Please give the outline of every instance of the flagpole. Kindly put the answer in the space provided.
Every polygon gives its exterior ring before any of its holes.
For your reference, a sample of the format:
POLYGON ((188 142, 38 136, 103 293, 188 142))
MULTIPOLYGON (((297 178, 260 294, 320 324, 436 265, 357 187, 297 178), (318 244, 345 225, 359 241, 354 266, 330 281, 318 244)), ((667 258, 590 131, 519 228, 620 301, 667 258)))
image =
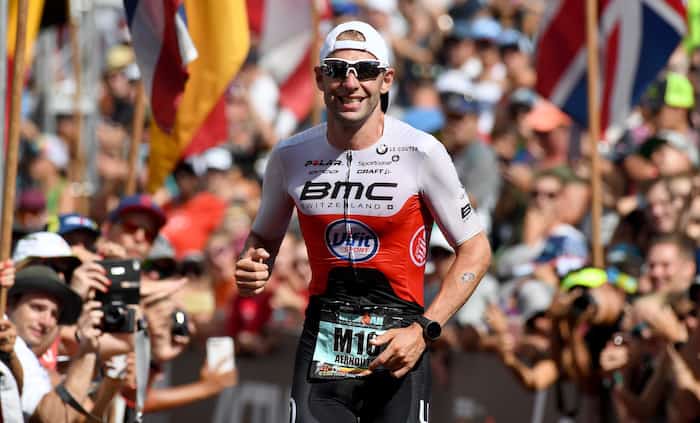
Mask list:
MULTIPOLYGON (((6 111, 7 83, 7 67, 8 63, 7 56, 7 49, 8 15, 8 0, 0 0, 0 26, 1 30, 0 37, 0 115, 2 122, 0 126, 0 163, 5 163, 6 131, 6 111)), ((0 186, 4 187, 4 172, 0 172, 0 186)), ((0 195, 0 210, 2 210, 4 202, 0 195)))
POLYGON ((591 145, 591 178, 592 200, 591 204, 592 226, 592 248, 593 266, 600 268, 604 267, 603 250, 601 235, 602 195, 600 161, 598 145, 600 138, 599 92, 598 27, 598 7, 597 0, 586 0, 587 66, 587 87, 589 130, 589 134, 591 145))
MULTIPOLYGON (((316 0, 310 0, 311 7, 312 29, 312 36, 310 50, 310 68, 312 80, 315 80, 315 69, 317 62, 318 54, 320 49, 319 44, 319 34, 320 18, 316 0)), ((311 121, 312 125, 316 125, 320 123, 321 119, 321 115, 322 107, 315 89, 314 92, 312 106, 312 110, 311 121)))
POLYGON ((137 166, 139 147, 140 147, 143 134, 143 125, 145 110, 145 95, 142 80, 138 80, 136 88, 136 98, 134 114, 132 124, 132 133, 128 159, 128 171, 125 192, 126 195, 131 195, 135 193, 136 189, 137 166))
POLYGON ((82 144, 83 138, 83 121, 82 98, 82 64, 81 57, 79 20, 81 11, 75 6, 71 7, 70 26, 70 40, 72 52, 72 62, 76 89, 74 97, 74 112, 76 129, 75 134, 75 138, 70 146, 71 156, 71 162, 69 168, 69 181, 73 187, 79 188, 72 193, 77 200, 75 210, 82 214, 87 214, 87 211, 84 178, 84 161, 82 144))
MULTIPOLYGON (((3 195, 2 224, 0 240, 0 260, 4 261, 10 258, 14 206, 18 156, 21 98, 23 85, 26 41, 26 24, 28 12, 28 0, 18 0, 17 27, 12 79, 8 142, 5 166, 5 174, 3 195)), ((0 287, 0 316, 5 314, 7 291, 5 287, 0 287)))

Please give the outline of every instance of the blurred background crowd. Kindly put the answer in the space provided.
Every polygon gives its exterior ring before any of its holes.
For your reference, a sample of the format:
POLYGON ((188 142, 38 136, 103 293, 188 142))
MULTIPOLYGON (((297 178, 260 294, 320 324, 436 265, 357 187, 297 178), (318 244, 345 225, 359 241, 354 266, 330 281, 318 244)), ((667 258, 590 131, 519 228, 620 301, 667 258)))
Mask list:
MULTIPOLYGON (((700 330, 696 321, 700 300, 700 160, 697 127, 700 123, 700 48, 690 38, 680 46, 624 125, 607 131, 597 147, 567 115, 534 93, 533 38, 548 3, 542 0, 332 0, 322 32, 344 20, 362 19, 377 28, 389 42, 398 76, 387 113, 436 136, 445 145, 487 231, 495 253, 492 268, 470 300, 450 322, 432 355, 435 386, 450 383, 450 356, 480 350, 496 355, 526 389, 540 390, 571 381, 579 394, 557 400, 559 414, 588 421, 697 421, 700 415, 700 330), (602 155, 603 203, 602 235, 606 267, 591 266, 591 154, 602 155)), ((104 57, 97 97, 96 150, 92 164, 95 184, 88 191, 68 181, 71 142, 76 138, 76 116, 70 99, 75 90, 68 61, 59 59, 51 72, 51 104, 45 104, 39 68, 32 66, 23 96, 20 157, 13 249, 16 282, 10 290, 8 316, 55 382, 76 363, 76 351, 97 349, 101 363, 134 350, 131 340, 115 335, 90 335, 92 294, 109 286, 97 261, 106 258, 138 258, 144 277, 139 308, 151 331, 151 387, 146 398, 146 413, 172 407, 213 395, 236 383, 236 373, 213 370, 204 363, 200 381, 178 388, 158 386, 158 373, 184 349, 203 345, 207 337, 226 335, 235 338, 236 354, 263 357, 275 348, 278 333, 299 333, 308 299, 309 264, 297 224, 294 220, 279 252, 268 289, 254 298, 238 298, 233 281, 235 262, 257 211, 267 154, 280 139, 312 125, 312 116, 291 126, 281 111, 279 84, 259 62, 254 38, 248 58, 227 92, 228 140, 200 155, 181 161, 156 194, 124 195, 138 73, 122 7, 104 5, 97 9, 100 55, 104 57), (51 325, 45 322, 24 328, 20 314, 32 271, 69 285, 86 305, 83 314, 64 321, 57 313, 51 325)), ((436 226, 432 234, 424 284, 427 302, 435 294, 455 255, 436 226)), ((117 392, 133 409, 133 365, 127 365, 117 392)), ((148 130, 139 146, 138 181, 141 193, 147 179, 148 130)), ((60 57, 66 40, 59 29, 53 56, 60 57)))

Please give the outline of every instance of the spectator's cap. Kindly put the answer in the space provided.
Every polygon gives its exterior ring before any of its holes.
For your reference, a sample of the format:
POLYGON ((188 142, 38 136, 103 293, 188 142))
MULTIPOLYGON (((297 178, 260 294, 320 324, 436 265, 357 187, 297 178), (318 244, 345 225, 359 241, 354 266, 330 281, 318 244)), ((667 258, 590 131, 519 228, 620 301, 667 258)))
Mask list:
POLYGON ((58 318, 58 324, 63 325, 72 325, 77 321, 81 313, 82 307, 82 300, 79 295, 63 282, 57 273, 49 267, 41 265, 30 265, 18 271, 15 277, 15 282, 8 292, 8 297, 13 298, 26 293, 37 292, 44 293, 56 299, 60 304, 60 312, 58 318))
POLYGON ((542 315, 550 307, 554 294, 554 290, 548 285, 540 281, 535 280, 531 280, 522 284, 517 291, 516 295, 517 305, 524 322, 528 322, 535 317, 542 315))
POLYGON ((70 213, 66 214, 62 214, 58 216, 55 232, 62 236, 72 232, 81 231, 88 233, 96 237, 100 234, 99 228, 96 222, 89 218, 76 213, 70 213))
POLYGON ((502 31, 502 27, 495 19, 488 17, 478 17, 471 22, 471 38, 478 40, 487 40, 496 43, 502 31))
POLYGON ((81 264, 80 259, 74 255, 69 244, 59 235, 55 233, 42 231, 31 233, 18 240, 13 253, 12 259, 17 268, 21 268, 32 259, 49 259, 64 262, 67 268, 73 269, 81 264))
POLYGON ((123 197, 116 208, 110 212, 108 217, 110 222, 118 222, 122 215, 129 212, 142 212, 152 215, 158 230, 166 223, 166 217, 162 209, 154 202, 150 196, 143 194, 136 194, 129 196, 123 197))
POLYGON ((430 237, 429 247, 432 251, 432 249, 442 249, 450 253, 454 253, 454 249, 453 249, 440 229, 436 226, 434 226, 430 237))
POLYGON ((206 170, 227 171, 233 167, 233 159, 230 151, 221 147, 215 147, 209 149, 203 153, 203 157, 206 168, 206 170))
POLYGON ((568 127, 571 123, 571 119, 553 104, 545 100, 540 100, 535 103, 531 111, 526 115, 524 123, 533 130, 539 132, 549 132, 560 127, 568 127))
POLYGON ((46 159, 59 169, 64 170, 66 169, 69 162, 69 155, 67 146, 60 138, 52 134, 42 134, 37 140, 35 144, 36 152, 38 156, 46 159))
POLYGON ((369 10, 381 12, 387 14, 393 14, 397 10, 398 4, 397 0, 373 0, 365 2, 365 7, 369 10))
POLYGON ((692 108, 694 105, 694 92, 692 84, 685 75, 673 72, 669 72, 665 81, 664 98, 664 103, 669 106, 688 109, 692 108))
POLYGON ((605 284, 608 280, 607 272, 605 270, 592 267, 586 267, 568 273, 561 281, 560 288, 564 291, 568 291, 576 287, 595 288, 605 284))
POLYGON ((110 72, 122 70, 131 64, 135 62, 135 57, 133 49, 128 46, 120 44, 112 47, 108 50, 106 60, 106 70, 110 72))
POLYGON ((320 59, 321 61, 337 50, 349 49, 365 51, 375 56, 383 65, 389 66, 389 51, 386 43, 384 39, 377 30, 367 23, 359 21, 350 21, 338 25, 329 32, 325 39, 320 51, 320 59), (338 36, 346 31, 356 31, 362 34, 365 39, 364 41, 352 40, 337 40, 338 36))
POLYGON ((21 211, 37 213, 45 211, 46 207, 46 199, 44 193, 40 189, 36 188, 30 188, 20 193, 17 204, 17 210, 21 211))
POLYGON ((455 72, 451 72, 444 75, 436 81, 436 88, 440 96, 442 106, 448 113, 463 114, 478 114, 480 111, 480 105, 478 101, 469 94, 473 87, 469 81, 462 75, 455 72))

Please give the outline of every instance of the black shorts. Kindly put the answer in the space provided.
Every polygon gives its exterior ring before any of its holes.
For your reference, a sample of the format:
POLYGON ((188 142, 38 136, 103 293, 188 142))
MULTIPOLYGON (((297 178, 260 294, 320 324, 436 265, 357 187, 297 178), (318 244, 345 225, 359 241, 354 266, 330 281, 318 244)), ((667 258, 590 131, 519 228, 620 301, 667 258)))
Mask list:
POLYGON ((318 331, 318 322, 307 318, 299 343, 296 356, 290 404, 290 423, 404 423, 408 422, 429 423, 430 371, 429 354, 427 350, 409 373, 400 379, 395 379, 388 371, 376 371, 371 375, 363 378, 336 380, 313 380, 308 377, 318 331))

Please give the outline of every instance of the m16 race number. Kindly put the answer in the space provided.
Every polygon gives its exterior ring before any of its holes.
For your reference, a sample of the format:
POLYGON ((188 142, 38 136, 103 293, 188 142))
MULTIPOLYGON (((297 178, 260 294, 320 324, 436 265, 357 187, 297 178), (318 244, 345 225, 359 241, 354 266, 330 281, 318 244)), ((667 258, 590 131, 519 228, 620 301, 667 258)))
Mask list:
POLYGON ((337 379, 357 377, 361 373, 368 369, 369 365, 380 352, 380 347, 372 344, 371 340, 385 332, 384 325, 384 316, 374 315, 368 313, 360 314, 341 312, 322 312, 321 319, 310 372, 312 378, 323 379, 337 379))

